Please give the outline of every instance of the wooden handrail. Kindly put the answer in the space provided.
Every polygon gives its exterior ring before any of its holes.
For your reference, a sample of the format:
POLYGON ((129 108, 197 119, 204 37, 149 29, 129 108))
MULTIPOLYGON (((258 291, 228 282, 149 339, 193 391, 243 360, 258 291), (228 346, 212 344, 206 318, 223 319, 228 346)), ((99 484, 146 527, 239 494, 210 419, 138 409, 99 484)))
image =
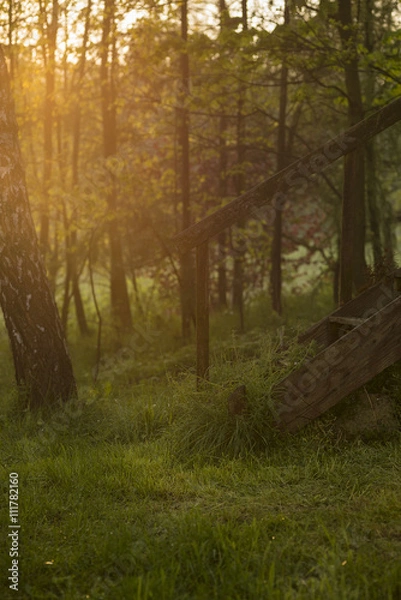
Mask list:
POLYGON ((289 190, 293 187, 299 186, 315 174, 319 173, 326 167, 341 157, 351 152, 379 133, 401 120, 401 96, 374 113, 316 149, 273 176, 266 179, 229 203, 177 235, 172 240, 179 253, 184 254, 194 247, 199 245, 233 224, 243 217, 252 217, 257 218, 263 215, 261 208, 272 200, 272 210, 282 210, 289 190))

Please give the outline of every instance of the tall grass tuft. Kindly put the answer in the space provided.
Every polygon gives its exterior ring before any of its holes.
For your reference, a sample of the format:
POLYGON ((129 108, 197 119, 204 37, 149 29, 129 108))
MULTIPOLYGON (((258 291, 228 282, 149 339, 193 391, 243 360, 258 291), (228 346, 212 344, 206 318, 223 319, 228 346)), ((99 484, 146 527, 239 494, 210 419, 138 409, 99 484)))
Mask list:
POLYGON ((279 382, 288 374, 307 356, 313 352, 312 347, 304 347, 292 342, 284 349, 270 337, 259 336, 259 355, 251 354, 247 356, 246 345, 242 340, 240 347, 235 338, 213 358, 209 381, 205 381, 197 392, 194 391, 194 376, 187 376, 181 382, 171 381, 174 404, 180 408, 171 429, 171 439, 173 454, 181 460, 191 460, 194 456, 210 459, 222 457, 240 457, 252 452, 265 452, 274 447, 281 436, 275 427, 276 403, 275 395, 279 382), (246 409, 240 414, 232 414, 228 408, 228 397, 239 385, 246 385, 246 409))

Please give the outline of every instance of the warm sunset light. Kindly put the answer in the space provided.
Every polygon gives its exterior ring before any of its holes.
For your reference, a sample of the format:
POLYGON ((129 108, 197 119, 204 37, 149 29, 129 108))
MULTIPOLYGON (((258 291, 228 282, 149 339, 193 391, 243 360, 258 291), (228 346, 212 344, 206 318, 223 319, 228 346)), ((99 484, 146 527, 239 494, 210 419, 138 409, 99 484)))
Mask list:
POLYGON ((389 0, 6 0, 0 4, 0 440, 1 503, 0 600, 401 600, 401 260, 401 102, 400 3, 389 0))

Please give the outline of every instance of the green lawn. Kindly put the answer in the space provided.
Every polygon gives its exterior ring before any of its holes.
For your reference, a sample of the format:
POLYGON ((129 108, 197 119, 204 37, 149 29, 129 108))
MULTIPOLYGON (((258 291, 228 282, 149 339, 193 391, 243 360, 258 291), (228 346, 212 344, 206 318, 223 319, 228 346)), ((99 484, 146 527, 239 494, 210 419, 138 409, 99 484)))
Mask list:
MULTIPOLYGON (((401 593, 401 451, 399 442, 366 444, 355 443, 334 447, 311 433, 270 454, 186 466, 173 459, 164 440, 132 444, 67 436, 46 446, 27 436, 8 441, 8 451, 2 446, 3 524, 6 532, 8 515, 5 510, 7 474, 12 470, 20 474, 20 552, 21 574, 19 598, 52 599, 211 598, 256 599, 285 598, 370 599, 399 598, 401 593)), ((3 576, 2 598, 17 597, 15 593, 8 593, 3 576)), ((2 552, 1 569, 6 574, 9 558, 2 552)))
POLYGON ((270 424, 273 407, 268 387, 306 352, 294 346, 278 360, 275 344, 254 333, 216 345, 210 384, 195 394, 191 349, 182 349, 165 357, 163 365, 154 356, 137 362, 123 354, 103 368, 103 378, 93 387, 81 369, 81 403, 46 414, 28 414, 18 411, 12 391, 4 385, 0 441, 2 499, 0 509, 2 537, 0 597, 24 599, 164 600, 205 599, 237 600, 312 599, 395 599, 401 598, 401 447, 399 434, 346 441, 334 432, 332 415, 291 437, 278 435, 270 424), (13 471, 19 475, 19 592, 8 589, 9 545, 8 478, 13 471), (250 402, 247 415, 233 418, 226 410, 226 394, 240 382, 246 383, 250 402))

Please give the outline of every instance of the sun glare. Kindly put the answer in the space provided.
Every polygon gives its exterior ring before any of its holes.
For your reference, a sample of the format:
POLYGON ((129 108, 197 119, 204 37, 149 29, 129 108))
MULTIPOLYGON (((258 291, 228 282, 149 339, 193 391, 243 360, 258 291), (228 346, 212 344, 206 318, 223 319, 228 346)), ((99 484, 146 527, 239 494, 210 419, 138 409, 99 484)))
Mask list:
MULTIPOLYGON (((57 60, 72 63, 78 62, 83 40, 88 3, 82 0, 61 4, 58 18, 57 55, 57 60)), ((31 49, 32 57, 40 62, 42 41, 47 32, 41 30, 39 14, 33 12, 32 5, 21 3, 14 7, 13 21, 18 24, 13 29, 10 36, 8 16, 4 13, 0 17, 1 30, 0 41, 7 46, 11 38, 13 46, 23 46, 31 49)), ((283 0, 267 2, 263 0, 248 0, 248 17, 250 26, 257 26, 270 31, 280 21, 283 5, 283 0)), ((217 2, 199 1, 190 4, 189 17, 189 23, 190 29, 204 32, 208 35, 213 35, 219 28, 219 16, 217 2)), ((116 27, 119 34, 122 54, 126 38, 130 31, 141 19, 152 18, 152 8, 126 6, 117 6, 116 27)), ((98 0, 93 1, 91 11, 91 21, 88 54, 92 53, 91 49, 99 43, 101 38, 101 28, 99 24, 104 4, 98 0)), ((171 4, 159 5, 157 15, 159 19, 166 20, 170 18, 171 4)), ((229 1, 230 14, 234 17, 241 15, 242 3, 238 0, 229 1)), ((51 6, 49 2, 47 20, 51 22, 51 6)))

